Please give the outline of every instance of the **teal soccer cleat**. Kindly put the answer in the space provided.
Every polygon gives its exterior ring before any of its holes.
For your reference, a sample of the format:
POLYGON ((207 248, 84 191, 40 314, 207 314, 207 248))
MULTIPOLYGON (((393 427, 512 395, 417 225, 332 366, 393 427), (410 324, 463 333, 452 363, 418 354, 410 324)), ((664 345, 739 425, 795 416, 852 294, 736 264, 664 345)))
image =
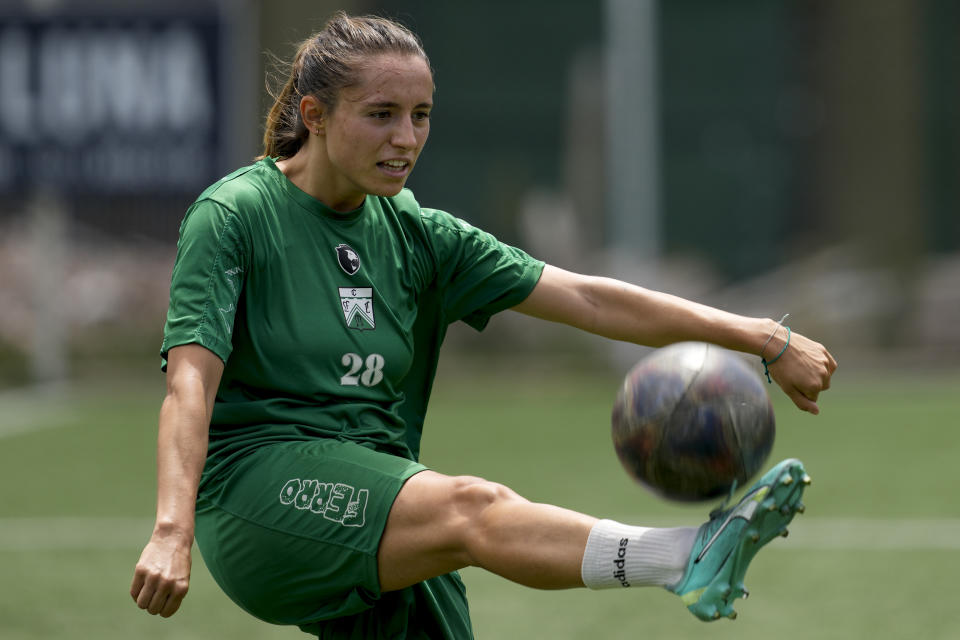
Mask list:
POLYGON ((801 499, 805 485, 811 484, 800 460, 788 459, 776 465, 755 484, 734 507, 726 510, 722 507, 712 513, 709 521, 700 527, 685 574, 681 580, 668 588, 679 596, 690 611, 700 619, 708 621, 722 617, 737 618, 732 606, 734 598, 749 596, 743 580, 749 563, 760 548, 775 537, 788 535, 787 526, 796 513, 805 511, 801 499))

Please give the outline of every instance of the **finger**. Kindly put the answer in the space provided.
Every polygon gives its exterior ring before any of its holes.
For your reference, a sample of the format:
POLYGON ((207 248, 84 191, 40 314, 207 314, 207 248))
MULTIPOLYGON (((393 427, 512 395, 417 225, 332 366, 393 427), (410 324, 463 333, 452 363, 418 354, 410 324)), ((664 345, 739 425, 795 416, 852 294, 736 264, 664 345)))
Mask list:
POLYGON ((178 584, 174 587, 173 591, 160 612, 160 616, 165 618, 173 615, 179 608, 187 592, 187 587, 178 584))
POLYGON ((136 599, 137 605, 140 609, 147 609, 155 596, 157 589, 157 579, 146 576, 136 599))
POLYGON ((138 568, 135 572, 133 580, 131 585, 130 592, 131 597, 136 601, 145 583, 145 578, 142 572, 138 568))
POLYGON ((809 398, 797 389, 794 389, 787 393, 788 395, 797 407, 802 410, 809 412, 814 415, 819 414, 819 408, 815 401, 809 398))
POLYGON ((176 599, 172 597, 167 600, 166 604, 163 609, 159 613, 159 615, 164 618, 167 618, 173 615, 179 609, 182 599, 176 599))
POLYGON ((161 612, 166 605, 169 597, 169 593, 166 590, 158 589, 151 600, 147 609, 148 613, 155 615, 161 612))

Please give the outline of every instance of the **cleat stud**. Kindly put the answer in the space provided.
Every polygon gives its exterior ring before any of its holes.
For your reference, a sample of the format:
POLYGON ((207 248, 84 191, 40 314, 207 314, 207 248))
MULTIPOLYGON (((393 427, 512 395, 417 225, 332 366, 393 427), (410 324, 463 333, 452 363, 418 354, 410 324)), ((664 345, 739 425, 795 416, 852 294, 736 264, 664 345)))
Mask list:
POLYGON ((780 509, 781 514, 786 516, 791 514, 791 510, 789 506, 787 505, 783 505, 780 509))
POLYGON ((737 612, 735 611, 731 611, 728 615, 727 617, 731 620, 736 620, 738 616, 737 612))
POLYGON ((751 541, 755 543, 759 542, 760 537, 758 532, 754 531, 753 531, 749 533, 749 534, 751 541))
POLYGON ((749 590, 744 587, 742 590, 742 596, 745 601, 748 597, 749 599, 750 594, 749 590))
POLYGON ((716 620, 720 618, 721 616, 720 612, 718 611, 714 611, 711 617, 712 617, 713 620, 716 620))
POLYGON ((801 514, 805 513, 806 508, 804 504, 802 503, 798 503, 795 508, 795 512, 801 514))
POLYGON ((810 485, 812 481, 812 479, 809 475, 805 474, 804 474, 801 481, 805 485, 810 485))
POLYGON ((785 485, 789 485, 793 483, 794 479, 791 475, 787 474, 785 474, 781 479, 781 484, 785 485))
POLYGON ((784 538, 788 537, 789 533, 789 530, 785 528, 780 532, 779 536, 784 537, 784 538))

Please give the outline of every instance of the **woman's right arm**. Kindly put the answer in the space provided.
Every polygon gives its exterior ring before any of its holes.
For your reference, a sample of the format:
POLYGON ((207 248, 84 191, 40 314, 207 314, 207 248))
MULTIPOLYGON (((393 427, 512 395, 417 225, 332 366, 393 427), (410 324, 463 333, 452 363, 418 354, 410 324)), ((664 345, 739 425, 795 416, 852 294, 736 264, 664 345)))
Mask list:
POLYGON ((166 395, 160 410, 157 461, 158 487, 156 521, 152 535, 137 563, 130 594, 140 608, 167 618, 176 612, 188 590, 191 565, 191 550, 194 538, 194 513, 198 487, 207 452, 209 427, 215 395, 223 372, 223 363, 217 355, 196 343, 172 348, 168 354, 166 395))

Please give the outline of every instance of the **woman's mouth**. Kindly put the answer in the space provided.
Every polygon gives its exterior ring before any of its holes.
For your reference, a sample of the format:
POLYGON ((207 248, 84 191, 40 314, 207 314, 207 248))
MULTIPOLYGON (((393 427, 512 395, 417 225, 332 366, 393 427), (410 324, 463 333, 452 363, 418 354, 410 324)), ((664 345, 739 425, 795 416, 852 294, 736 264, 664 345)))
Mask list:
POLYGON ((385 173, 393 177, 402 177, 408 174, 411 166, 410 162, 406 160, 391 159, 377 163, 377 166, 385 173))

